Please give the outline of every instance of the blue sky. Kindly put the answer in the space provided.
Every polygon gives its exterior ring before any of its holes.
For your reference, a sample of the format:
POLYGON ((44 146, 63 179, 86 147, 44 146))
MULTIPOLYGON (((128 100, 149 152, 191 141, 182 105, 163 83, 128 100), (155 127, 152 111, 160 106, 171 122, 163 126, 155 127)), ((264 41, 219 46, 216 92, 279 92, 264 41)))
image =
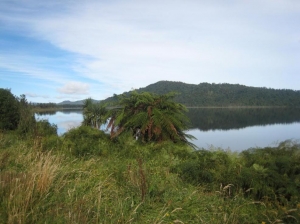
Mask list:
POLYGON ((28 0, 0 0, 0 88, 9 88, 14 95, 25 94, 28 100, 34 102, 60 102, 64 100, 76 101, 90 97, 100 100, 136 88, 144 87, 161 80, 178 81, 194 84, 204 82, 241 84, 249 86, 300 90, 300 0, 231 0, 227 1, 219 0, 166 0, 162 1, 114 0, 109 1, 91 0, 54 0, 50 1, 28 0))

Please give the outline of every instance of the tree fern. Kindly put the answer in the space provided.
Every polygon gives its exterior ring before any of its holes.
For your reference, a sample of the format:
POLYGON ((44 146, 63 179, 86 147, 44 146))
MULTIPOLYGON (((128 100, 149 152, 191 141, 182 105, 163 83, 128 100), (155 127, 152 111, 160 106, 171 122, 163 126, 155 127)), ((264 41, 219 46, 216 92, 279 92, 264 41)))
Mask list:
POLYGON ((151 141, 165 141, 170 140, 174 142, 184 142, 188 143, 188 139, 194 136, 184 134, 184 130, 188 128, 188 120, 185 114, 187 110, 182 104, 174 103, 173 98, 177 95, 174 93, 170 93, 163 95, 158 95, 146 92, 141 93, 133 92, 129 95, 121 95, 119 98, 118 104, 121 108, 114 111, 116 116, 110 120, 108 128, 111 129, 112 136, 115 137, 126 131, 133 131, 134 133, 139 132, 142 140, 146 142, 151 141), (112 128, 117 126, 117 129, 113 130, 112 128))

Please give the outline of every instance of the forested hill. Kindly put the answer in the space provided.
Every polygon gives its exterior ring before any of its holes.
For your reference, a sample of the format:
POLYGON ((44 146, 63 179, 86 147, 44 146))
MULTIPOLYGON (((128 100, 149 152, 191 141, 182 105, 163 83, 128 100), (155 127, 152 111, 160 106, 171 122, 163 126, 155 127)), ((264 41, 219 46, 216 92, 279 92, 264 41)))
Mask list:
POLYGON ((164 94, 173 91, 180 93, 175 99, 176 101, 189 107, 214 106, 285 106, 300 107, 300 91, 281 89, 273 89, 262 87, 252 87, 236 84, 217 84, 201 83, 197 85, 193 84, 188 84, 180 82, 166 81, 160 81, 146 87, 135 90, 141 92, 150 92, 160 94, 164 94))

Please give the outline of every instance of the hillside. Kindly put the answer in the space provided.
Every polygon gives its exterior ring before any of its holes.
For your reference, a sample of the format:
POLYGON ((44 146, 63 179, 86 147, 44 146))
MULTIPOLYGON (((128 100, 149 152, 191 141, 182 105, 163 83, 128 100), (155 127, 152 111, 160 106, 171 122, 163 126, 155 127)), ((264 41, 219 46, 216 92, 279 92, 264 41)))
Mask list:
MULTIPOLYGON (((180 82, 166 81, 161 81, 136 90, 139 92, 150 92, 160 94, 165 94, 172 91, 180 94, 174 100, 189 107, 201 107, 214 106, 218 107, 239 106, 279 106, 300 107, 300 91, 285 89, 274 89, 262 87, 252 87, 236 84, 217 84, 201 83, 197 85, 195 84, 188 84, 180 82)), ((117 94, 102 101, 104 102, 113 102, 117 100, 117 94)), ((76 104, 82 104, 83 101, 77 101, 76 104)), ((127 95, 130 91, 122 93, 127 95)))
POLYGON ((217 84, 201 83, 197 85, 191 84, 187 84, 180 82, 161 81, 143 88, 138 89, 137 91, 144 91, 162 94, 172 91, 178 92, 181 94, 176 97, 176 101, 177 101, 188 106, 296 106, 300 106, 300 91, 271 89, 263 87, 259 88, 246 86, 237 84, 217 84))
MULTIPOLYGON (((83 105, 85 100, 79 100, 77 101, 64 101, 57 104, 60 105, 66 105, 71 106, 69 105, 77 106, 81 106, 83 105)), ((100 102, 97 100, 92 99, 94 103, 100 102)))

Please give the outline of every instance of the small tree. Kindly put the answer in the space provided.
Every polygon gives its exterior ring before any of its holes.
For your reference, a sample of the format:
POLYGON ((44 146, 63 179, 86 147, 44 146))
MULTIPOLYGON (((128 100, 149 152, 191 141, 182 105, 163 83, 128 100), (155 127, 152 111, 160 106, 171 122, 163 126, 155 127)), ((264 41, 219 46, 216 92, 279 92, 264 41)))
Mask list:
POLYGON ((36 121, 31 107, 27 100, 25 95, 23 94, 18 98, 20 111, 20 120, 18 126, 18 132, 22 135, 34 134, 34 132, 36 128, 36 121))
POLYGON ((90 98, 85 100, 83 108, 83 115, 84 119, 82 124, 86 126, 90 126, 99 129, 102 124, 106 123, 106 118, 107 110, 104 104, 98 103, 93 103, 92 99, 90 98))
POLYGON ((0 88, 0 129, 3 130, 12 130, 17 129, 19 122, 20 118, 19 103, 16 97, 11 93, 9 89, 4 89, 0 88))
POLYGON ((107 128, 111 130, 111 137, 113 138, 121 134, 126 131, 133 131, 135 135, 140 137, 144 141, 154 141, 159 142, 169 140, 176 142, 189 142, 186 140, 194 137, 183 132, 188 128, 188 119, 184 112, 188 111, 184 105, 174 102, 175 93, 171 93, 163 95, 158 95, 147 92, 139 93, 134 91, 129 96, 123 95, 120 98, 118 104, 121 107, 110 111, 111 114, 109 123, 107 128))

